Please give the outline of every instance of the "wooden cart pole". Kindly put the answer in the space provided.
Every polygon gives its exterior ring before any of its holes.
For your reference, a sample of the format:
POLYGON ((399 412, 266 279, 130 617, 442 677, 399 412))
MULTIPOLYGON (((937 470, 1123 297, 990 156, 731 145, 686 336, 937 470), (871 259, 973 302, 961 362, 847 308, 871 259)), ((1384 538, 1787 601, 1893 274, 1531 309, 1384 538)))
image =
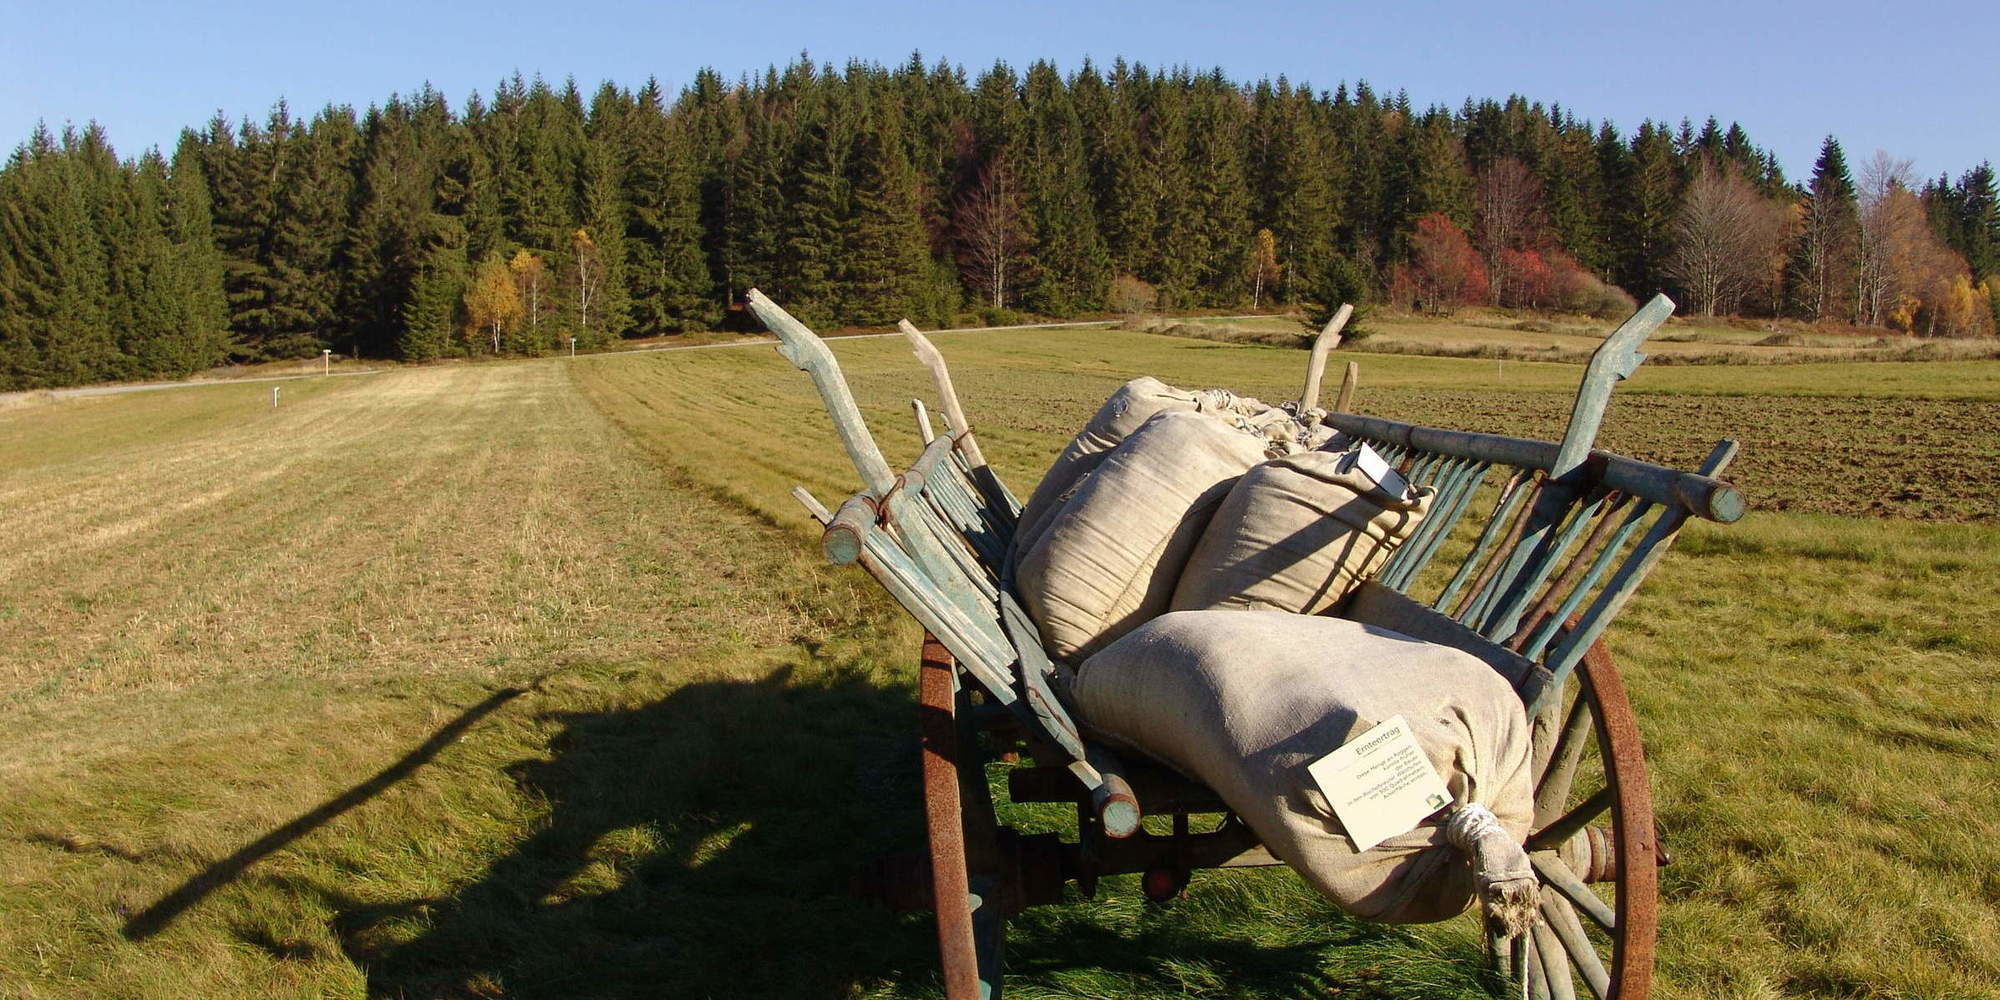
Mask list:
POLYGON ((1312 347, 1306 381, 1298 404, 1299 412, 1318 407, 1321 388, 1321 382, 1328 354, 1340 341, 1340 333, 1352 315, 1353 309, 1351 304, 1343 303, 1316 337, 1312 347))

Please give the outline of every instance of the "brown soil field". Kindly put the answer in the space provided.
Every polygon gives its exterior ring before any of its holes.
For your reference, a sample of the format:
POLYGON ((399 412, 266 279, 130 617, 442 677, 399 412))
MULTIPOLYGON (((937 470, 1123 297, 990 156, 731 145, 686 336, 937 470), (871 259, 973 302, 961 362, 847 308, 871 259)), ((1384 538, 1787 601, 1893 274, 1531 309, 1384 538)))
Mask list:
MULTIPOLYGON (((1782 396, 1699 396, 1637 393, 1615 396, 1599 444, 1612 451, 1683 468, 1694 468, 1717 439, 1734 435, 1743 449, 1729 476, 1743 488, 1754 509, 1938 520, 1990 520, 2000 517, 2000 446, 1992 431, 2000 425, 2000 403, 1990 401, 1782 396)), ((1368 412, 1413 422, 1464 429, 1503 427, 1522 436, 1552 439, 1561 434, 1569 401, 1556 394, 1386 388, 1365 394, 1368 412)))

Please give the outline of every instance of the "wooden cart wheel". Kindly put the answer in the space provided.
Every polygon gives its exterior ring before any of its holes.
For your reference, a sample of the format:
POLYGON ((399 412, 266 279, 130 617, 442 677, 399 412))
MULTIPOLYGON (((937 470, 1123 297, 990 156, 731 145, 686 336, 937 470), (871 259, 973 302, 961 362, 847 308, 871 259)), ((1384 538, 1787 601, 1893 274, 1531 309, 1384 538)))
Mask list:
POLYGON ((999 886, 997 829, 977 744, 960 722, 963 696, 956 681, 954 660, 941 643, 927 633, 922 651, 919 690, 924 796, 942 974, 947 1000, 997 1000, 1000 995, 1000 948, 1004 925, 999 886))
POLYGON ((1516 942, 1509 957, 1510 971, 1535 1000, 1569 1000, 1585 992, 1601 1000, 1644 1000, 1649 995, 1657 927, 1657 867, 1661 863, 1644 755, 1636 723, 1614 662, 1599 642, 1584 655, 1568 701, 1554 717, 1560 720, 1546 752, 1538 754, 1535 831, 1526 843, 1542 884, 1541 909, 1532 933, 1516 942))

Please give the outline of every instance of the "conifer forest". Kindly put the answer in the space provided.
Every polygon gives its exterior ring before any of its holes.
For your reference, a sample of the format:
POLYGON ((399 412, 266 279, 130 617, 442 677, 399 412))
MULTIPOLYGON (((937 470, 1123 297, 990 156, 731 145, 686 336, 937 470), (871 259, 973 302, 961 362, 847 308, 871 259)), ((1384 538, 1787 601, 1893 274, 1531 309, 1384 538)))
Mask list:
POLYGON ((703 70, 684 89, 556 86, 516 76, 457 105, 428 86, 361 111, 333 105, 303 117, 280 102, 262 121, 216 118, 163 150, 123 158, 96 125, 37 130, 0 169, 0 389, 183 375, 222 363, 338 354, 409 359, 540 352, 743 323, 732 303, 759 286, 813 325, 1001 323, 1019 316, 1366 301, 1441 312, 1472 304, 1612 314, 1659 290, 1701 315, 1777 316, 1931 336, 1991 336, 2000 302, 2000 205, 1992 165, 1923 180, 1886 153, 1856 162, 1829 136, 1809 176, 1790 180, 1739 125, 1641 122, 1631 132, 1520 96, 1425 109, 1361 83, 1320 90, 1279 79, 1242 83, 1215 72, 1086 63, 1068 76, 1050 63, 969 73, 946 62, 833 67, 804 58, 737 82, 703 70))

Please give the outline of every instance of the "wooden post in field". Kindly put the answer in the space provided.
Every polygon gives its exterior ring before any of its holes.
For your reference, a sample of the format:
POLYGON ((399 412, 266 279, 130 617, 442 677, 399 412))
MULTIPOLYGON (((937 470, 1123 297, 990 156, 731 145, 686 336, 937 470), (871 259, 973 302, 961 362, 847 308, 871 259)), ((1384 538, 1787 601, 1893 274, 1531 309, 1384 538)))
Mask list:
POLYGON ((271 392, 271 408, 277 408, 279 401, 279 386, 273 386, 271 392))
POLYGON ((330 374, 330 361, 331 349, 323 349, 323 375, 330 374))
POLYGON ((1339 344, 1341 331, 1349 320, 1353 311, 1352 305, 1343 303, 1317 336, 1312 347, 1305 386, 1298 403, 1299 412, 1318 407, 1321 381, 1329 351, 1339 344))
POLYGON ((573 336, 569 338, 570 356, 572 359, 575 355, 575 351, 577 338, 573 336))

